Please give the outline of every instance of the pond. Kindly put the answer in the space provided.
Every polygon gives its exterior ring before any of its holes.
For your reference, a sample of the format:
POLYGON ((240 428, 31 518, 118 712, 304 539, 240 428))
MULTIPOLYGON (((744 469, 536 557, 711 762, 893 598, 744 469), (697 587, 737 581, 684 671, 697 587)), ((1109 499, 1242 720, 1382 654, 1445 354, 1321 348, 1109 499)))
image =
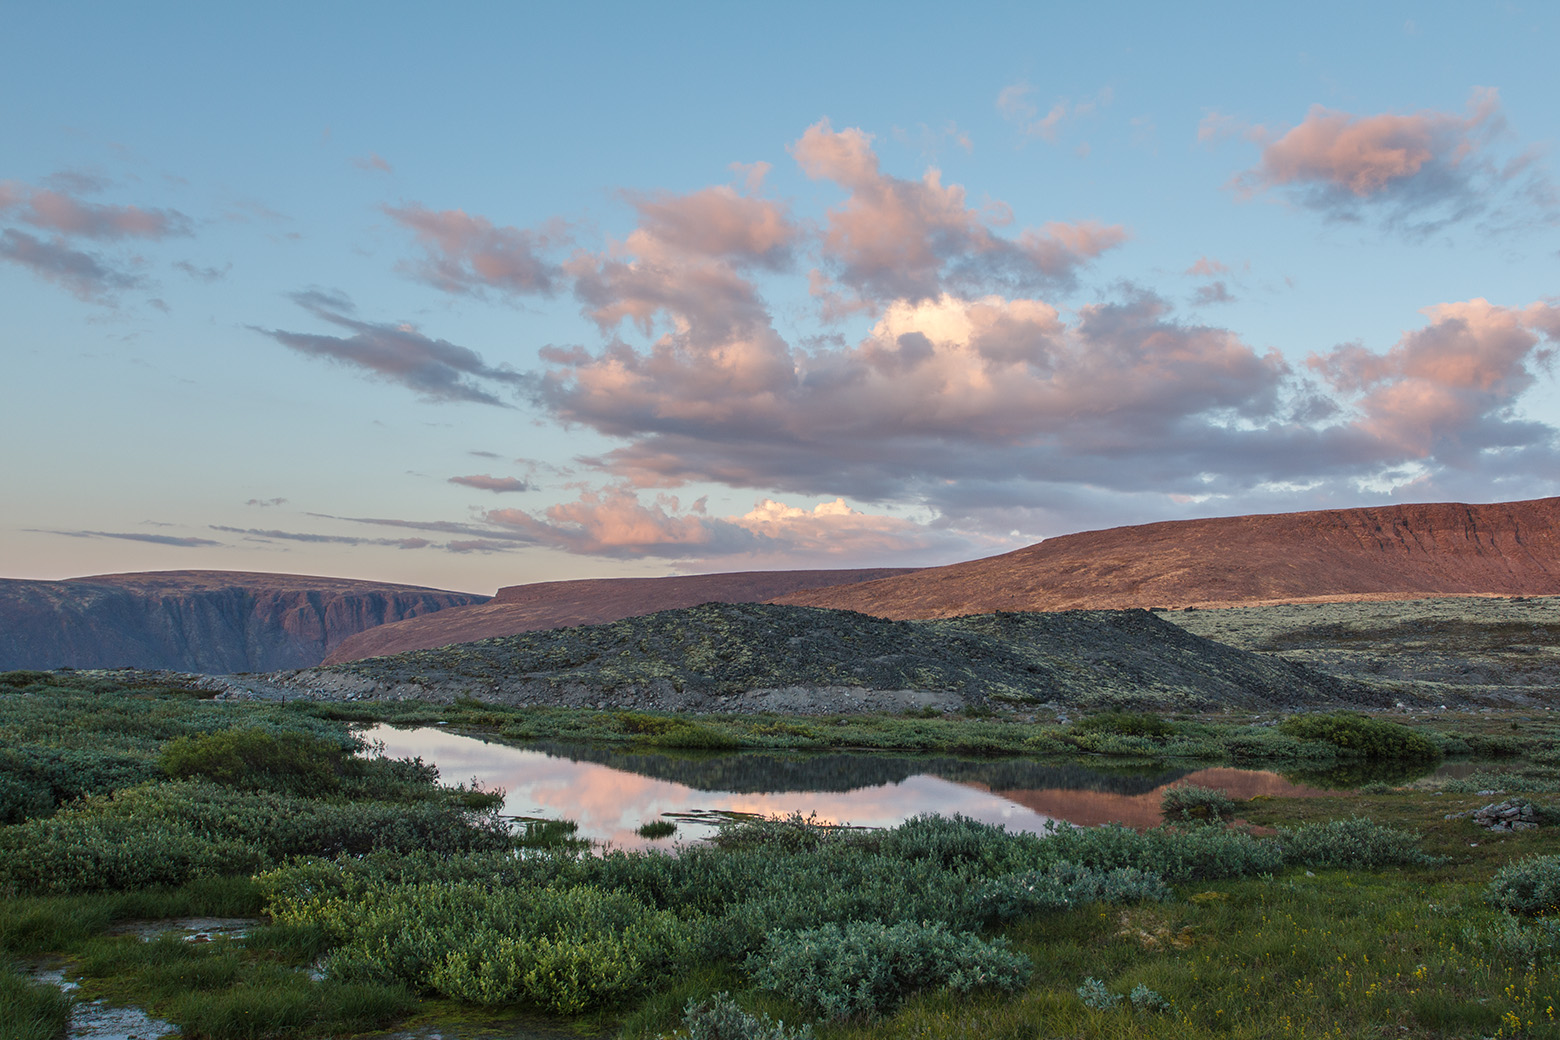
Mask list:
POLYGON ((1226 768, 1129 770, 1026 759, 971 759, 879 753, 652 753, 617 747, 534 744, 515 746, 432 728, 401 730, 381 725, 362 733, 391 757, 419 757, 438 766, 444 782, 476 782, 507 792, 502 813, 510 817, 576 821, 578 836, 625 850, 706 838, 734 814, 816 814, 820 823, 887 828, 920 813, 960 814, 1017 831, 1039 832, 1055 821, 1091 826, 1114 821, 1141 828, 1159 824, 1161 793, 1171 784, 1188 783, 1226 790, 1232 797, 1337 795, 1340 791, 1294 782, 1272 771, 1226 768), (637 829, 658 819, 677 823, 676 834, 658 841, 642 838, 637 829))

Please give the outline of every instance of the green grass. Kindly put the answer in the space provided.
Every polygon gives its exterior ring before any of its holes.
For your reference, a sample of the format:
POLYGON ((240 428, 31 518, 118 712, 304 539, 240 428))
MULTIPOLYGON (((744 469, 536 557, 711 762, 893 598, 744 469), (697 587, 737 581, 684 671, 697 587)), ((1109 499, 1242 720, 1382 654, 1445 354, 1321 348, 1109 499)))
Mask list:
POLYGON ((10 1040, 56 1040, 63 1035, 73 1001, 53 986, 35 983, 10 973, 0 973, 0 1035, 10 1040))
MULTIPOLYGON (((420 920, 439 899, 465 898, 448 919, 429 918, 455 945, 482 929, 484 900, 512 889, 516 918, 584 971, 632 973, 633 957, 663 958, 585 1013, 553 1025, 627 1037, 656 1037, 677 1028, 687 1003, 729 991, 746 1011, 799 1025, 804 1009, 756 986, 743 958, 776 929, 806 930, 825 920, 947 919, 1028 957, 1034 973, 1014 992, 921 990, 879 1015, 819 1022, 819 1040, 864 1037, 1285 1037, 1556 1037, 1560 987, 1555 946, 1510 941, 1510 918, 1484 900, 1485 886, 1507 864, 1560 853, 1560 826, 1495 836, 1460 814, 1493 800, 1458 782, 1426 781, 1337 799, 1251 799, 1233 807, 1259 841, 1200 824, 1196 838, 1088 831, 1061 841, 1070 861, 1159 870, 1174 886, 1174 900, 1060 905, 983 916, 958 901, 995 879, 1021 904, 1028 873, 1054 868, 1055 846, 996 837, 978 826, 918 824, 889 833, 825 832, 791 823, 738 827, 713 847, 675 858, 658 853, 585 856, 567 821, 531 821, 519 839, 528 851, 463 851, 444 829, 344 858, 297 861, 279 873, 341 898, 260 926, 243 939, 195 943, 112 934, 124 922, 190 917, 262 917, 277 891, 213 858, 214 873, 179 885, 48 895, 41 884, 0 897, 0 955, 12 962, 62 958, 81 979, 83 996, 138 1005, 196 1038, 343 1037, 412 1021, 500 1023, 536 1007, 481 1009, 439 1001, 390 972, 311 978, 308 968, 355 942, 353 928, 381 927, 431 963, 449 952, 415 945, 438 929, 396 931, 387 913, 420 920), (1420 836, 1415 844, 1359 827, 1312 832, 1311 863, 1336 862, 1335 851, 1401 864, 1343 869, 1284 864, 1271 845, 1293 829, 1358 817, 1420 836), (1118 996, 1143 985, 1168 1001, 1170 1010, 1088 1008, 1077 992, 1090 977, 1118 996), (543 928, 547 907, 581 907, 543 928), (638 947, 618 941, 637 929, 646 937, 638 947)), ((1260 724, 1257 718, 1117 715, 1066 726, 1025 716, 799 718, 511 709, 487 704, 219 704, 162 684, 113 687, 91 676, 0 674, 0 776, 13 779, 14 812, 0 836, 66 833, 112 793, 144 782, 160 793, 121 799, 130 822, 149 825, 172 806, 202 834, 248 835, 276 805, 326 821, 374 810, 406 821, 436 808, 491 805, 491 793, 439 788, 421 763, 372 764, 362 774, 335 750, 355 746, 344 721, 436 722, 524 739, 585 740, 623 747, 930 750, 991 754, 1053 752, 1126 761, 1275 761, 1290 773, 1371 766, 1357 749, 1260 724), (157 780, 168 763, 179 763, 200 782, 157 780)), ((1560 725, 1545 712, 1397 718, 1446 754, 1502 754, 1502 781, 1550 813, 1560 808, 1560 725)), ((0 973, 0 1036, 57 1040, 70 1002, 10 971, 0 973)), ((1395 729, 1368 750, 1423 745, 1395 729)), ((474 942, 471 950, 502 949, 515 929, 474 942)), ((1384 731, 1350 722, 1332 738, 1384 731)), ((1128 883, 1099 876, 1100 891, 1128 883)))

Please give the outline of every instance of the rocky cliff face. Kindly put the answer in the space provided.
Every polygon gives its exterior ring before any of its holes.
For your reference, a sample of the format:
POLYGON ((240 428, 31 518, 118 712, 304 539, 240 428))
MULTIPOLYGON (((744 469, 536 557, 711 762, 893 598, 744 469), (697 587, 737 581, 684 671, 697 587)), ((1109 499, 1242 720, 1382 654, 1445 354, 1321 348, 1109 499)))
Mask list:
POLYGON ((1227 606, 1283 602, 1475 595, 1542 595, 1560 592, 1560 497, 1531 501, 1477 505, 1438 503, 1168 522, 1062 536, 1004 555, 851 586, 816 589, 778 597, 774 602, 848 609, 890 618, 932 618, 991 612, 1144 607, 1227 606))
POLYGON ((215 673, 285 669, 314 666, 346 638, 372 627, 449 608, 484 603, 487 597, 403 585, 302 576, 233 572, 182 571, 98 576, 62 581, 0 580, 0 669, 62 667, 93 668, 129 666, 215 673))

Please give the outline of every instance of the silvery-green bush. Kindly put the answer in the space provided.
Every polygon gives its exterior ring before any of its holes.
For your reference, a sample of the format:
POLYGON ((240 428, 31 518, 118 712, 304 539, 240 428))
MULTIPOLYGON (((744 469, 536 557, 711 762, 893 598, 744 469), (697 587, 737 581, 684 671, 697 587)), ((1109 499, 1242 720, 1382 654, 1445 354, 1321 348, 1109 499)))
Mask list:
POLYGON ((842 926, 830 923, 814 929, 770 934, 761 950, 748 958, 745 967, 756 983, 816 1013, 833 1018, 856 1016, 875 1017, 893 1010, 906 996, 919 991, 944 987, 963 993, 986 987, 1012 991, 1027 983, 1033 967, 1025 956, 1010 950, 1002 939, 988 941, 972 933, 950 931, 941 924, 904 921, 890 926, 874 921, 856 921, 842 926))
POLYGON ((1560 909, 1560 855, 1538 855, 1528 857, 1507 865, 1497 872, 1485 888, 1485 901, 1490 905, 1514 914, 1535 916, 1552 913, 1560 909))

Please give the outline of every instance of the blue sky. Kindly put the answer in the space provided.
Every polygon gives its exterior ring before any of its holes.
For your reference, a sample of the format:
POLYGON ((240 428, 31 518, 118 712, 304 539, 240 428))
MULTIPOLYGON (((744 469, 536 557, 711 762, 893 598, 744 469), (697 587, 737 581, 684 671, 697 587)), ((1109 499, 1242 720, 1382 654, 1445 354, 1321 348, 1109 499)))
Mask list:
POLYGON ((1560 338, 1555 9, 1536 5, 1116 5, 933 7, 542 5, 269 5, 244 12, 197 5, 0 5, 12 46, 0 76, 0 288, 5 429, 0 575, 55 578, 133 569, 224 568, 375 578, 481 591, 536 579, 756 568, 940 563, 1003 551, 1069 531, 1175 518, 1414 501, 1527 499, 1560 493, 1560 407, 1552 356, 1560 338))

